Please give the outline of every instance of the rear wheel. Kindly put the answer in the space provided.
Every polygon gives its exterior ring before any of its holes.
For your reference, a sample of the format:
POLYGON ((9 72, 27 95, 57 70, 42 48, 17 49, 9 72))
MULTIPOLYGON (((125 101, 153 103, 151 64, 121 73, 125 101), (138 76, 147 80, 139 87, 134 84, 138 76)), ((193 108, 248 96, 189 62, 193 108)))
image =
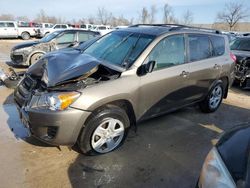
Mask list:
POLYGON ((27 32, 23 32, 21 35, 21 36, 23 40, 27 40, 30 39, 30 34, 27 32))
POLYGON ((216 111, 219 107, 222 101, 223 97, 223 88, 222 83, 219 83, 212 87, 207 96, 199 105, 202 112, 209 113, 216 111))
POLYGON ((78 145, 81 152, 88 155, 101 154, 107 153, 117 148, 121 145, 127 134, 128 129, 130 125, 129 118, 124 110, 116 106, 111 106, 95 113, 92 116, 88 121, 85 126, 82 130, 78 139, 78 145))
POLYGON ((32 54, 30 61, 30 65, 31 65, 37 62, 44 54, 42 53, 37 53, 33 55, 32 54))

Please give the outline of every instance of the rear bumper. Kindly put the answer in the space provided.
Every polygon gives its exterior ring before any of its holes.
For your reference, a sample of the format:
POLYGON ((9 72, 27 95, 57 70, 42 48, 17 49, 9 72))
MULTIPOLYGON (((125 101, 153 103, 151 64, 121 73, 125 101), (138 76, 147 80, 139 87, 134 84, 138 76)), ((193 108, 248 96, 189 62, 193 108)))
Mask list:
POLYGON ((71 146, 75 144, 77 140, 79 134, 87 118, 91 112, 88 112, 76 109, 70 108, 64 111, 38 110, 21 108, 17 106, 21 120, 25 126, 30 130, 31 135, 44 142, 49 144, 58 146, 59 145, 66 145, 71 146))

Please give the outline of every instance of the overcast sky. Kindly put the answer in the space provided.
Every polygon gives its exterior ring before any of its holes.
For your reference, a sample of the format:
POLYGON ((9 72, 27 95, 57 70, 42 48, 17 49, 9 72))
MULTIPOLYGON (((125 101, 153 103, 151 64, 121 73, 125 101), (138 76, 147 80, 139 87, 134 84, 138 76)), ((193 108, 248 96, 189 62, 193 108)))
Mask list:
MULTIPOLYGON (((58 16, 67 20, 86 18, 89 16, 95 16, 97 11, 98 7, 103 7, 111 12, 116 16, 123 15, 124 17, 129 19, 133 17, 136 20, 138 17, 140 11, 144 6, 148 8, 152 5, 155 4, 158 10, 157 18, 157 22, 162 22, 162 10, 165 3, 171 5, 177 18, 181 18, 183 14, 186 10, 192 11, 194 16, 194 23, 212 23, 215 21, 216 15, 218 11, 223 10, 224 4, 230 0, 122 0, 56 0, 0 0, 0 14, 12 14, 16 16, 27 16, 34 19, 38 12, 42 9, 50 16, 58 16)), ((246 6, 250 6, 249 0, 243 0, 246 6)))

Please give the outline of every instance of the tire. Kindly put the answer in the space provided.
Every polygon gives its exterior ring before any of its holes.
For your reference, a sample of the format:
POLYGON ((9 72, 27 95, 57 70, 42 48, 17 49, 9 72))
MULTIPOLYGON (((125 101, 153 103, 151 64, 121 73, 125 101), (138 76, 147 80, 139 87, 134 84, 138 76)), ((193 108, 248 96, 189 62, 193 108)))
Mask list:
POLYGON ((44 37, 48 35, 49 33, 50 32, 46 32, 44 35, 44 37))
POLYGON ((31 65, 37 62, 44 54, 42 53, 36 53, 32 55, 30 59, 30 65, 31 65))
POLYGON ((21 36, 23 40, 27 40, 30 39, 30 34, 27 32, 23 32, 21 35, 21 36))
POLYGON ((219 107, 222 101, 224 95, 224 91, 222 83, 217 83, 211 88, 206 98, 200 103, 199 102, 199 106, 202 112, 207 113, 215 112, 219 107))
POLYGON ((93 113, 90 118, 85 125, 80 134, 77 142, 80 150, 83 154, 90 155, 94 155, 107 153, 112 151, 118 148, 123 142, 127 135, 130 124, 128 116, 124 110, 116 106, 111 105, 98 111, 93 113))

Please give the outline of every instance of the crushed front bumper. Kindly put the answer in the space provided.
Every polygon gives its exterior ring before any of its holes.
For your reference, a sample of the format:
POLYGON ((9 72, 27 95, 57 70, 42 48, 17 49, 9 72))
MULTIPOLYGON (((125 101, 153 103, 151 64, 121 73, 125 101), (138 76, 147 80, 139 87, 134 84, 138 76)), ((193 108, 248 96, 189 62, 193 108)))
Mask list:
POLYGON ((87 118, 91 112, 82 111, 77 109, 69 108, 66 110, 62 111, 40 110, 42 109, 37 110, 24 108, 20 108, 17 104, 17 109, 18 109, 21 120, 25 127, 29 129, 31 135, 37 138, 42 141, 52 145, 66 145, 71 146, 75 144, 77 140, 79 134, 87 118))

